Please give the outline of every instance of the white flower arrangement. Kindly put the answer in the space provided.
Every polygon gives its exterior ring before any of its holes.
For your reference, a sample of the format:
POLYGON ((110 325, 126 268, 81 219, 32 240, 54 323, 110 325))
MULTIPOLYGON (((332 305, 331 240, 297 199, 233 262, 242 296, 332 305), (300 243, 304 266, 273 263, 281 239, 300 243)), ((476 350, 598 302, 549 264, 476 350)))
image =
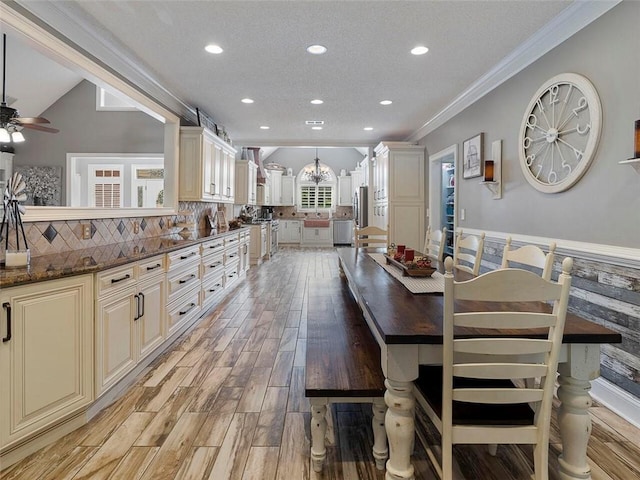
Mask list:
POLYGON ((26 183, 26 191, 31 199, 39 198, 43 204, 58 204, 59 202, 61 179, 60 167, 34 166, 24 166, 19 169, 26 183))

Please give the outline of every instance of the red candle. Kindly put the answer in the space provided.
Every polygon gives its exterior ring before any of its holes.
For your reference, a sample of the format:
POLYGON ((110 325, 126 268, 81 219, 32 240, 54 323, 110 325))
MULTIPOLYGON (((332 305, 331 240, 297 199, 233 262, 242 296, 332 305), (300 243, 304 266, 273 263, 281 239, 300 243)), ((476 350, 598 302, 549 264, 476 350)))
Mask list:
POLYGON ((404 255, 405 259, 405 262, 410 262, 414 260, 414 256, 415 252, 414 249, 405 249, 404 255))
POLYGON ((405 252, 405 245, 397 245, 397 253, 399 253, 401 254, 405 252))

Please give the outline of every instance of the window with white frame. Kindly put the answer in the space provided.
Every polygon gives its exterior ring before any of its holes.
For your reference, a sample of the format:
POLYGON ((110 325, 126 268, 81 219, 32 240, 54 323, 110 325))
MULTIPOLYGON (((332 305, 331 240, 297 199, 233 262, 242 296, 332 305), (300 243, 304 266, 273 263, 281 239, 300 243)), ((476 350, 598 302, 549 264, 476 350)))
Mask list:
POLYGON ((92 165, 89 169, 90 173, 89 182, 90 206, 100 208, 121 208, 123 205, 123 199, 122 195, 123 189, 123 166, 97 165, 92 165))
POLYGON ((314 164, 309 164, 301 169, 297 176, 296 182, 298 196, 297 194, 298 201, 297 206, 299 210, 304 211, 334 210, 337 203, 336 197, 337 195, 337 178, 332 169, 324 165, 321 166, 329 172, 329 179, 318 184, 305 178, 304 174, 305 170, 314 168, 314 164))

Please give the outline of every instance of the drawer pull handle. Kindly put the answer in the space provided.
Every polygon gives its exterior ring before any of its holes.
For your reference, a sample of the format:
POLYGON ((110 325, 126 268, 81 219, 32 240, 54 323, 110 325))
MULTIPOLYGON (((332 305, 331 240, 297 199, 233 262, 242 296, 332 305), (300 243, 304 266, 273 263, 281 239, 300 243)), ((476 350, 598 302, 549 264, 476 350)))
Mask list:
POLYGON ((209 267, 212 268, 216 268, 221 265, 223 264, 221 263, 223 262, 219 261, 215 263, 210 265, 209 267))
POLYGON ((234 254, 230 254, 229 257, 229 258, 233 258, 237 256, 238 254, 236 253, 232 253, 234 254))
POLYGON ((196 307, 196 305, 195 303, 191 303, 187 309, 179 312, 179 316, 180 314, 181 316, 186 314, 194 308, 196 307))
POLYGON ((120 278, 115 279, 111 279, 111 284, 114 284, 124 280, 131 278, 132 277, 128 274, 126 274, 126 275, 120 278))
POLYGON ((146 267, 147 272, 148 271, 151 271, 161 267, 163 265, 159 264, 155 264, 157 265, 150 267, 146 267))
POLYGON ((192 274, 188 277, 190 278, 179 280, 179 284, 184 284, 196 278, 196 275, 194 274, 192 274))
POLYGON ((184 260, 188 258, 197 254, 195 251, 188 254, 189 255, 180 256, 180 260, 184 260))
POLYGON ((140 307, 140 312, 138 318, 140 318, 144 316, 145 314, 145 296, 141 291, 138 295, 140 300, 139 304, 141 308, 140 307))
POLYGON ((215 245, 211 245, 207 248, 214 249, 222 247, 222 244, 217 244, 215 245))
POLYGON ((2 342, 5 343, 11 340, 12 336, 11 326, 12 322, 11 315, 11 305, 9 302, 5 302, 2 306, 7 312, 7 317, 6 315, 7 323, 7 332, 6 336, 2 339, 2 342))
POLYGON ((233 278, 237 273, 238 272, 234 271, 232 273, 228 275, 228 278, 233 278))
POLYGON ((212 293, 217 291, 221 286, 221 283, 220 285, 219 283, 214 285, 214 288, 209 289, 209 293, 212 293))

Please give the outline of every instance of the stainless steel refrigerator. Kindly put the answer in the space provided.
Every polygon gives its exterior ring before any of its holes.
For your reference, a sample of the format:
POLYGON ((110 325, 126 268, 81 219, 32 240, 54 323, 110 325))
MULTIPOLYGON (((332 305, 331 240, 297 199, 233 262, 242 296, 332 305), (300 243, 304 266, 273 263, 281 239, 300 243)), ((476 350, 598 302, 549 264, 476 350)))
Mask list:
POLYGON ((354 217, 359 228, 362 228, 368 226, 368 186, 360 186, 358 190, 354 196, 354 217))

